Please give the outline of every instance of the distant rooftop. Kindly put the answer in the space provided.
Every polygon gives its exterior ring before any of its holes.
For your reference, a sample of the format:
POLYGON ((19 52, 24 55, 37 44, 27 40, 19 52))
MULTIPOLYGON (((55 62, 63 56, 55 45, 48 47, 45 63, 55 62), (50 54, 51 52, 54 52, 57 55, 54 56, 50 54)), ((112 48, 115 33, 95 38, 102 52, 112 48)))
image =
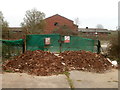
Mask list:
POLYGON ((22 31, 22 28, 20 27, 9 27, 9 30, 12 31, 22 31))
POLYGON ((91 28, 85 27, 87 28, 79 28, 78 31, 85 32, 111 32, 107 29, 97 28, 91 28))

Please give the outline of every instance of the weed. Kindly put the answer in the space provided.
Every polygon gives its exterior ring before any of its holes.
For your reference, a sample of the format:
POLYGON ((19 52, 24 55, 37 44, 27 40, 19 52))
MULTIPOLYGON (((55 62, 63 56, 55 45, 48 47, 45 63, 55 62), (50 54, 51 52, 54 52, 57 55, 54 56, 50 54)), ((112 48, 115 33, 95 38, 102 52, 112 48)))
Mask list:
POLYGON ((72 90, 74 90, 74 87, 72 79, 70 77, 70 73, 68 72, 64 72, 65 76, 66 74, 67 80, 71 89, 72 90))
POLYGON ((4 71, 7 72, 14 73, 14 71, 6 70, 4 71))

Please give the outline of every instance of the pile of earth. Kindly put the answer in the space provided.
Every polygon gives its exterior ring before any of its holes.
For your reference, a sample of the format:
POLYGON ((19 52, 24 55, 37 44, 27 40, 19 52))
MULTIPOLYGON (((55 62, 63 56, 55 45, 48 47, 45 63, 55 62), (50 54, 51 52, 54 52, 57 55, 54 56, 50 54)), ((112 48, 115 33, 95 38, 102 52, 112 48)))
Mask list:
POLYGON ((53 53, 41 51, 42 50, 38 50, 34 51, 27 51, 23 54, 19 56, 18 56, 11 60, 7 60, 3 65, 3 70, 5 70, 15 72, 27 73, 39 76, 39 75, 41 76, 45 76, 55 74, 57 74, 65 71, 64 69, 64 65, 61 64, 61 58, 58 57, 53 54, 53 53))
POLYGON ((3 63, 3 70, 8 71, 16 72, 27 73, 40 76, 44 76, 56 74, 62 73, 66 71, 75 70, 91 71, 94 72, 103 72, 111 68, 112 68, 112 64, 103 56, 99 54, 94 53, 86 51, 66 51, 62 53, 57 56, 52 53, 39 50, 35 50, 37 51, 28 51, 23 54, 20 55, 11 60, 7 60, 7 61, 3 63))
POLYGON ((112 66, 111 62, 108 61, 107 58, 106 59, 103 55, 95 53, 94 53, 87 51, 66 51, 62 53, 58 56, 61 56, 63 58, 62 61, 64 64, 65 62, 66 68, 68 68, 70 70, 74 70, 72 69, 79 70, 88 71, 92 72, 96 72, 100 73, 112 68, 112 66))

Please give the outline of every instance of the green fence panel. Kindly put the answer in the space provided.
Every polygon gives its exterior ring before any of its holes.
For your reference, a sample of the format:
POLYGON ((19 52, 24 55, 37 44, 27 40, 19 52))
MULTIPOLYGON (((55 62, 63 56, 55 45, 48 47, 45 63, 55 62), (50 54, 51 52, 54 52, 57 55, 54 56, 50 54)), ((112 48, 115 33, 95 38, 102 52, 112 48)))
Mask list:
POLYGON ((23 39, 18 39, 20 40, 2 40, 2 43, 8 45, 8 46, 11 45, 12 46, 23 45, 23 39))
POLYGON ((60 35, 49 35, 47 36, 51 38, 50 42, 51 40, 51 44, 47 46, 45 46, 46 50, 50 51, 51 52, 59 52, 60 45, 59 41, 60 39, 60 35))
MULTIPOLYGON (((70 43, 63 43, 62 46, 62 52, 65 51, 71 50, 70 51, 72 50, 73 51, 76 50, 74 51, 79 50, 84 50, 93 52, 94 50, 94 40, 80 37, 76 36, 70 36, 70 43)), ((64 37, 62 37, 63 42, 64 41, 64 37)))
POLYGON ((84 38, 76 36, 70 36, 70 43, 64 43, 64 36, 60 36, 59 34, 46 34, 41 35, 27 35, 26 40, 26 46, 27 50, 32 50, 30 51, 39 50, 54 52, 58 52, 71 51, 71 50, 73 51, 84 50, 93 52, 97 52, 97 50, 96 45, 97 41, 92 39, 84 38), (50 45, 45 45, 45 38, 50 38, 50 45), (61 46, 60 48, 60 41, 62 41, 61 46))
POLYGON ((27 35, 26 40, 26 49, 29 50, 33 51, 36 50, 41 50, 55 52, 59 52, 59 41, 58 43, 60 36, 61 35, 55 34, 48 34, 46 35, 27 35), (50 38, 50 45, 45 45, 45 38, 50 38))
POLYGON ((27 35, 26 38, 26 49, 29 50, 33 51, 36 50, 44 50, 44 43, 42 42, 44 42, 42 38, 44 37, 41 35, 27 35))
POLYGON ((10 58, 11 56, 15 56, 20 55, 23 51, 23 46, 24 40, 22 39, 18 39, 20 40, 1 40, 2 46, 2 53, 3 59, 6 58, 10 58))

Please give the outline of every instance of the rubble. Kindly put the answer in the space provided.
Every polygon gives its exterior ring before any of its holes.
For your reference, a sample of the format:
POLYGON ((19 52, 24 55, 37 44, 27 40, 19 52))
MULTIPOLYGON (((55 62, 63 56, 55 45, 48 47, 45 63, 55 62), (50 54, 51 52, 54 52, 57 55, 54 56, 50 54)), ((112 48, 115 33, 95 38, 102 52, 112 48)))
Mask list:
POLYGON ((3 70, 13 71, 16 72, 27 73, 40 76, 44 76, 56 74, 62 73, 66 71, 73 70, 81 70, 86 71, 99 72, 103 72, 111 68, 112 68, 112 66, 110 62, 103 56, 99 54, 94 53, 86 51, 66 51, 62 53, 58 56, 57 56, 52 53, 44 51, 38 50, 34 51, 28 51, 23 54, 20 55, 11 60, 7 60, 3 65, 3 70))
POLYGON ((112 68, 112 64, 105 58, 100 54, 93 53, 88 51, 66 51, 62 53, 61 52, 60 56, 63 57, 62 62, 64 62, 66 66, 69 70, 72 70, 73 68, 77 70, 90 71, 95 72, 99 72, 97 73, 103 72, 111 68, 112 68))
POLYGON ((17 72, 23 72, 21 73, 25 72, 30 74, 45 76, 55 74, 57 74, 61 72, 65 71, 64 66, 61 62, 61 59, 54 55, 53 53, 41 51, 42 50, 37 50, 35 51, 28 51, 25 53, 21 55, 16 57, 15 59, 6 61, 3 65, 3 69, 6 70, 17 72))

